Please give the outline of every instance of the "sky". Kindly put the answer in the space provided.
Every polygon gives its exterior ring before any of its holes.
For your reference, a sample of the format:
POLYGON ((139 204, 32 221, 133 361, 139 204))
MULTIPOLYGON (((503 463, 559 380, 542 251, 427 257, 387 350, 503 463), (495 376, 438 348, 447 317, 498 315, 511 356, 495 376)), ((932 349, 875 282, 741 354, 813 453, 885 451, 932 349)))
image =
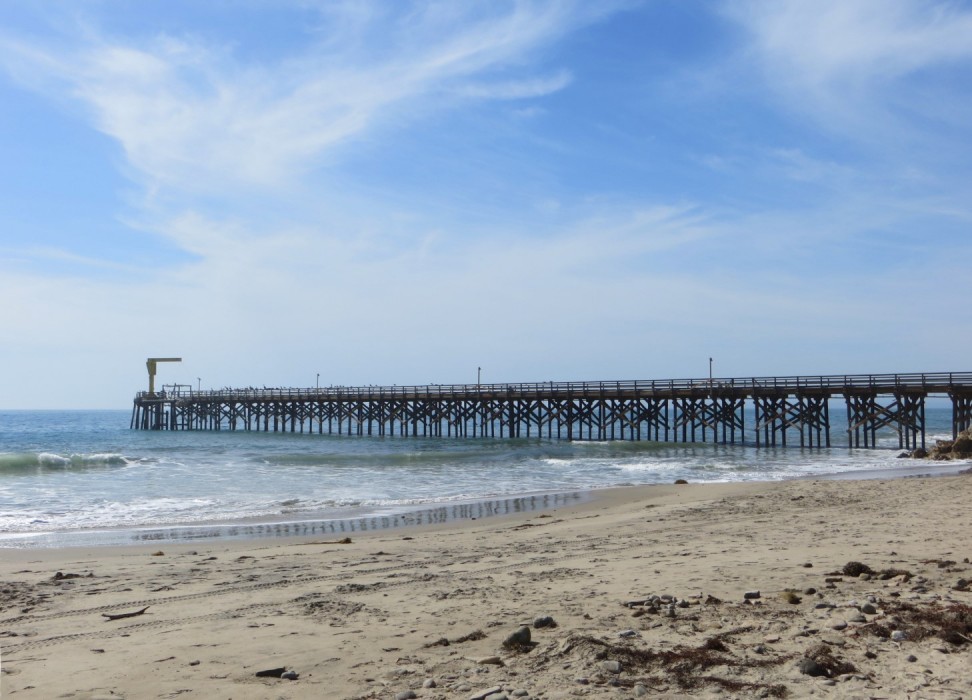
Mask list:
POLYGON ((182 363, 159 365, 158 383, 202 387, 485 383, 705 377, 731 377, 970 370, 972 295, 972 2, 919 0, 575 0, 210 0, 39 0, 0 4, 0 409, 128 408, 136 391, 147 389, 146 357, 182 357, 182 363))

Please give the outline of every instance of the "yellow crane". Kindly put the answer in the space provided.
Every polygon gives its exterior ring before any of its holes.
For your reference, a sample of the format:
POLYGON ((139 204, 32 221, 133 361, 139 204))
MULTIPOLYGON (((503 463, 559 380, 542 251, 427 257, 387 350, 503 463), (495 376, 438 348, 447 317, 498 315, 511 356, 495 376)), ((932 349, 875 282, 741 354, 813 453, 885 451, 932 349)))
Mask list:
POLYGON ((157 363, 162 362, 181 362, 183 358, 148 358, 146 364, 148 372, 149 382, 149 387, 148 391, 150 395, 154 395, 154 383, 157 367, 157 363))

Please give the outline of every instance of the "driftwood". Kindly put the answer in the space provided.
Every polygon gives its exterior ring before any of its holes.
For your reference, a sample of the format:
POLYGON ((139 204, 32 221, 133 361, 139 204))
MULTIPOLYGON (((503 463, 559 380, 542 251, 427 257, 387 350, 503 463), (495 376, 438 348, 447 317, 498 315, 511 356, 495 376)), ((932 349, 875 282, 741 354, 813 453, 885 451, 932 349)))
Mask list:
POLYGON ((111 614, 102 613, 102 616, 106 618, 108 622, 121 619, 129 618, 141 615, 145 613, 145 611, 151 606, 147 606, 140 610, 134 612, 118 614, 111 615, 111 614))
POLYGON ((329 540, 315 541, 296 543, 302 545, 328 545, 351 544, 352 542, 351 537, 347 537, 337 540, 329 540))

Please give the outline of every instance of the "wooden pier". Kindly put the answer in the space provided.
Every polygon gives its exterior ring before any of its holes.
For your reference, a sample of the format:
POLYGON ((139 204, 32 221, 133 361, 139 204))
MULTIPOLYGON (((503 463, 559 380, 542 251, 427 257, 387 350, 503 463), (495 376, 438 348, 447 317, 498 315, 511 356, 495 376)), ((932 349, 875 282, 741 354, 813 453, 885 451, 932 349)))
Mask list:
POLYGON ((899 448, 926 447, 925 403, 929 396, 947 397, 952 403, 952 436, 972 425, 972 372, 942 373, 768 377, 716 379, 523 383, 408 386, 234 389, 200 391, 181 385, 136 394, 130 427, 143 430, 217 430, 392 436, 515 438, 538 437, 573 440, 627 440, 688 443, 709 442, 771 446, 831 447, 832 442, 831 403, 844 400, 848 424, 839 428, 849 447, 876 447, 878 430, 891 429, 897 433, 899 448), (754 417, 754 423, 747 427, 745 417, 754 417))

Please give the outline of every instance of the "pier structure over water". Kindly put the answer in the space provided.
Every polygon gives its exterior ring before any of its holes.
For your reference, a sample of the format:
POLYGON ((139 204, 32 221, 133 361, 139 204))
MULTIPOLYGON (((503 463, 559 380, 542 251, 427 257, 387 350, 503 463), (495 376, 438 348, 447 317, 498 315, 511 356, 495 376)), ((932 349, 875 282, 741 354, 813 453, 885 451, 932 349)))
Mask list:
POLYGON ((953 436, 972 425, 972 372, 936 373, 767 377, 750 378, 393 386, 193 390, 192 386, 174 385, 159 392, 139 392, 135 397, 130 427, 143 430, 218 430, 390 436, 521 438, 537 437, 590 441, 625 440, 692 443, 709 442, 771 446, 831 447, 834 430, 849 447, 876 447, 878 430, 895 430, 900 448, 926 447, 925 405, 931 395, 951 400, 953 436), (846 425, 831 426, 830 405, 842 400, 846 406, 846 425), (755 418, 747 427, 745 417, 755 418))

